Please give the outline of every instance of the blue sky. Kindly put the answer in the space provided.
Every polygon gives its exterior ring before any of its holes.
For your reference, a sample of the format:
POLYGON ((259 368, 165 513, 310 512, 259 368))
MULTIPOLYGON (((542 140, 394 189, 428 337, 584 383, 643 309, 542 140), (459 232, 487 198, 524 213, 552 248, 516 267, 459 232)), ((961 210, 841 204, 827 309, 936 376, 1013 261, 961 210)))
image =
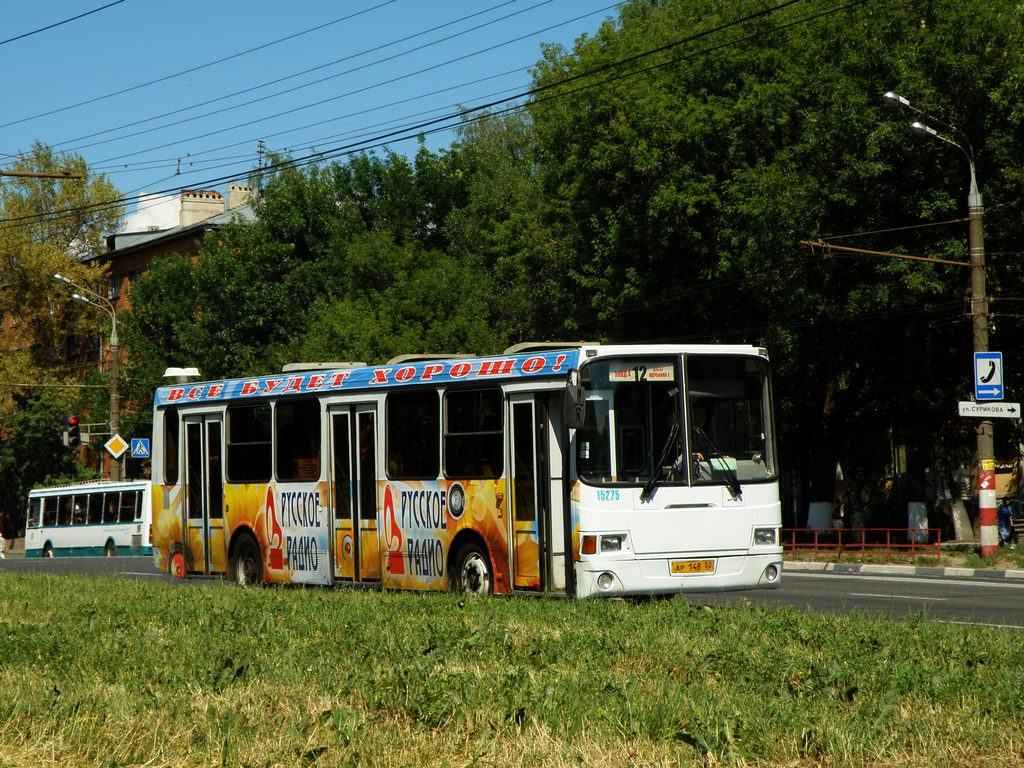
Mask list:
MULTIPOLYGON (((570 50, 581 35, 592 35, 602 21, 617 15, 611 0, 372 0, 222 1, 94 0, 4 1, 0 16, 0 71, 5 72, 0 128, 0 170, 35 141, 84 157, 94 171, 104 172, 125 197, 161 192, 174 197, 179 188, 226 188, 226 178, 255 169, 260 139, 268 149, 302 157, 374 138, 453 112, 459 105, 470 106, 512 96, 530 86, 529 68, 540 59, 542 43, 558 43, 570 50)), ((388 146, 396 152, 415 152, 415 140, 388 139, 388 146)), ((454 136, 448 131, 428 137, 430 148, 448 146, 454 136)))

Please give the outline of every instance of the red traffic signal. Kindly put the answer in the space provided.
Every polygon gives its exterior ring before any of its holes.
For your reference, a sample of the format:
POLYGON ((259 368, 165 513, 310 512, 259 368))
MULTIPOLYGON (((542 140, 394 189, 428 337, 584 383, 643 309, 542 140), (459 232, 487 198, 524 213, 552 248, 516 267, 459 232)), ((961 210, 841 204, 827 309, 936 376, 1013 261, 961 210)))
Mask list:
POLYGON ((80 445, 81 441, 79 417, 72 415, 64 417, 64 423, 65 443, 69 446, 76 446, 80 445))

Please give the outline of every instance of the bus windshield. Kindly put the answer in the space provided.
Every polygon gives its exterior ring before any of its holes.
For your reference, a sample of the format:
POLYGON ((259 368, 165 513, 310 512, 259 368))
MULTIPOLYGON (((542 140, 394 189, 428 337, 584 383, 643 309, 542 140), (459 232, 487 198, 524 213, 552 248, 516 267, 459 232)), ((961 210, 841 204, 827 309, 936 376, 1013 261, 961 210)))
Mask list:
POLYGON ((580 479, 592 484, 687 485, 725 484, 737 494, 740 484, 775 479, 767 362, 753 356, 692 354, 684 357, 600 358, 580 368, 586 407, 585 422, 576 435, 576 466, 580 479))

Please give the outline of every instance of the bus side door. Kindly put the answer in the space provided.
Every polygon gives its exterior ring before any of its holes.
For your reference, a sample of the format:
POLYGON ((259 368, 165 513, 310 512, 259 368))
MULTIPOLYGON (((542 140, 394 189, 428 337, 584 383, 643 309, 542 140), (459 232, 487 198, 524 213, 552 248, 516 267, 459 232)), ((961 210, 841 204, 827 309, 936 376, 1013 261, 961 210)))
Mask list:
POLYGON ((185 450, 185 539, 187 572, 195 574, 213 574, 224 573, 226 569, 226 548, 224 524, 223 449, 223 423, 221 414, 207 415, 188 415, 183 418, 186 433, 185 450))
POLYGON ((511 430, 509 472, 511 504, 510 508, 512 529, 510 540, 512 551, 513 589, 542 591, 550 578, 549 569, 544 566, 549 548, 547 519, 548 513, 544 479, 547 473, 544 460, 545 450, 543 410, 532 394, 514 394, 509 397, 509 422, 511 430))
POLYGON ((331 455, 329 496, 332 510, 334 565, 334 577, 339 580, 357 582, 380 581, 380 564, 376 505, 377 487, 376 437, 377 421, 376 404, 358 404, 353 406, 329 410, 331 455))

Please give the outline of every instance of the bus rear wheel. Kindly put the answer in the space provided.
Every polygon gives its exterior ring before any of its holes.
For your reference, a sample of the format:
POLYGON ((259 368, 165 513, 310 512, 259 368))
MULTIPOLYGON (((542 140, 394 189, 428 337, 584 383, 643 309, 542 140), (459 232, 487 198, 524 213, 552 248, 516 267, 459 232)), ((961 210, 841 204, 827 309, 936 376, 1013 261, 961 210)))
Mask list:
POLYGON ((185 557, 183 551, 177 550, 170 556, 169 563, 169 573, 174 577, 183 579, 185 576, 185 557))
POLYGON ((458 553, 455 566, 455 591, 477 595, 490 595, 492 590, 493 576, 489 558, 484 550, 476 544, 470 543, 463 546, 458 553))
POLYGON ((263 579, 263 566, 258 545, 255 539, 249 535, 243 535, 236 544, 231 562, 231 572, 234 579, 240 586, 251 586, 261 584, 263 579))

